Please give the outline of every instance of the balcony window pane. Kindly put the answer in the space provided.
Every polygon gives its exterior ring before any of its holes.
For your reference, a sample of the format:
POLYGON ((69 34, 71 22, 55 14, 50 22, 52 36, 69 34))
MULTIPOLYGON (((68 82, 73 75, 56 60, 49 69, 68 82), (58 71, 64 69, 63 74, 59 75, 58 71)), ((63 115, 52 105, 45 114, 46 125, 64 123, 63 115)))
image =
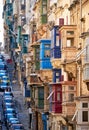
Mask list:
POLYGON ((45 6, 43 6, 43 14, 46 14, 47 12, 47 7, 45 6))
POLYGON ((56 36, 56 46, 59 46, 59 36, 56 36))
POLYGON ((68 97, 69 101, 72 101, 70 102, 74 101, 74 94, 72 93, 68 95, 69 99, 68 97))
POLYGON ((67 35, 73 35, 74 33, 74 31, 67 31, 67 35))
POLYGON ((50 57, 50 50, 45 50, 44 55, 44 57, 50 57))
POLYGON ((59 74, 60 73, 56 72, 56 76, 59 76, 59 74))
POLYGON ((84 72, 82 73, 84 73, 83 80, 89 80, 89 65, 86 65, 84 68, 84 72))
POLYGON ((46 44, 45 43, 45 48, 50 48, 50 45, 46 44))
POLYGON ((67 45, 65 46, 70 47, 74 46, 74 38, 67 38, 67 44, 66 42, 67 45))
POLYGON ((82 114, 82 121, 84 122, 88 122, 88 111, 83 111, 82 114))
POLYGON ((59 78, 56 78, 56 82, 59 82, 59 78))
POLYGON ((74 86, 69 86, 69 90, 74 90, 74 86))
POLYGON ((60 93, 57 93, 57 101, 60 101, 61 100, 60 95, 60 93))

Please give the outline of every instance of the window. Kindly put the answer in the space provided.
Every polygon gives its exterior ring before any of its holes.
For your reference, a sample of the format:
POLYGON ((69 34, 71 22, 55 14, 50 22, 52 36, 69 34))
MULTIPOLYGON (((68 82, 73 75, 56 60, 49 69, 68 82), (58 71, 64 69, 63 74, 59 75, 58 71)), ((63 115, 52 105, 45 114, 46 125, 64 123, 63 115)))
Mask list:
POLYGON ((74 38, 67 38, 67 45, 65 46, 70 47, 74 46, 74 38))
POLYGON ((59 78, 56 78, 56 83, 59 82, 59 78))
POLYGON ((45 48, 50 48, 50 45, 46 44, 45 43, 45 48))
POLYGON ((47 22, 47 14, 42 14, 42 24, 48 23, 47 22))
POLYGON ((60 101, 61 97, 60 98, 60 93, 57 93, 57 101, 60 101))
POLYGON ((40 51, 38 47, 36 50, 36 53, 39 53, 40 51))
POLYGON ((74 101, 74 94, 72 93, 68 95, 68 100, 70 101, 74 101))
POLYGON ((37 32, 36 31, 36 25, 34 23, 33 28, 33 33, 37 32))
POLYGON ((25 4, 25 0, 21 0, 21 4, 25 5, 23 4, 25 4))
POLYGON ((47 12, 47 7, 45 6, 43 6, 43 14, 46 14, 47 12))
POLYGON ((61 91, 61 88, 59 87, 57 87, 57 91, 61 91))
POLYGON ((54 46, 54 28, 51 32, 51 48, 55 47, 54 46))
POLYGON ((56 35, 57 33, 59 37, 59 27, 57 27, 56 30, 56 35))
POLYGON ((74 33, 74 31, 67 31, 68 36, 69 35, 73 35, 74 33))
POLYGON ((88 103, 82 103, 82 108, 88 108, 88 103))
POLYGON ((69 90, 74 90, 74 86, 69 86, 69 90))
POLYGON ((66 94, 63 93, 63 102, 66 101, 66 94))
POLYGON ((46 5, 47 3, 48 2, 43 0, 42 5, 46 5))
POLYGON ((84 122, 88 122, 88 111, 82 111, 82 121, 84 122))
POLYGON ((62 86, 62 91, 65 91, 65 86, 62 86))
POLYGON ((38 60, 40 60, 39 55, 40 54, 36 54, 36 60, 40 61, 38 60))
POLYGON ((56 36, 56 46, 59 46, 59 36, 56 36))
POLYGON ((50 57, 50 50, 45 50, 44 55, 44 57, 50 57))
POLYGON ((56 76, 59 76, 59 74, 60 73, 56 72, 56 76))

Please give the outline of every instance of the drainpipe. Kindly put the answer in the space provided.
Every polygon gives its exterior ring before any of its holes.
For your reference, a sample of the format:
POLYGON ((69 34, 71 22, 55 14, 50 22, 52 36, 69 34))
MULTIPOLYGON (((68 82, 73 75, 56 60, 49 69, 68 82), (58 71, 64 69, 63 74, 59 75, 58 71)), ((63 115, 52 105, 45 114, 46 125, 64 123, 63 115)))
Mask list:
POLYGON ((80 77, 81 73, 81 68, 79 64, 79 82, 78 87, 79 85, 79 90, 78 94, 80 97, 80 93, 81 85, 81 75, 80 77))
POLYGON ((81 22, 82 16, 82 0, 80 0, 80 33, 82 33, 82 20, 81 22))

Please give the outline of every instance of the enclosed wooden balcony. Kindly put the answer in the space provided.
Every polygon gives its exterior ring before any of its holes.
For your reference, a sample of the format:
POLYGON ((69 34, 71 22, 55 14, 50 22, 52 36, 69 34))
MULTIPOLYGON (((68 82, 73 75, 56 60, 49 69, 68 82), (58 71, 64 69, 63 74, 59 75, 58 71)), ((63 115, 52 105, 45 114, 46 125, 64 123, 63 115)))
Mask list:
POLYGON ((75 96, 76 98, 76 90, 77 92, 76 87, 77 82, 73 81, 67 81, 63 83, 62 88, 62 95, 63 99, 62 102, 62 106, 63 110, 62 108, 63 115, 67 116, 71 116, 74 115, 75 110, 76 106, 74 99, 75 96), (70 110, 71 108, 71 112, 70 110))
POLYGON ((35 84, 33 85, 38 85, 36 84, 41 85, 42 84, 40 80, 39 79, 38 74, 32 73, 30 75, 30 85, 35 84))
POLYGON ((89 32, 85 33, 87 34, 85 37, 85 49, 84 47, 85 51, 85 52, 83 56, 84 56, 82 61, 83 63, 83 80, 86 84, 89 91, 89 32))
POLYGON ((75 59, 75 56, 78 50, 77 47, 78 46, 77 39, 77 29, 76 25, 65 25, 63 26, 59 29, 61 33, 62 47, 62 51, 61 49, 62 53, 62 62, 63 60, 70 61, 72 60, 75 59))
POLYGON ((62 50, 62 57, 61 62, 66 61, 64 60, 69 61, 73 61, 75 58, 77 52, 77 48, 75 47, 64 47, 62 50))

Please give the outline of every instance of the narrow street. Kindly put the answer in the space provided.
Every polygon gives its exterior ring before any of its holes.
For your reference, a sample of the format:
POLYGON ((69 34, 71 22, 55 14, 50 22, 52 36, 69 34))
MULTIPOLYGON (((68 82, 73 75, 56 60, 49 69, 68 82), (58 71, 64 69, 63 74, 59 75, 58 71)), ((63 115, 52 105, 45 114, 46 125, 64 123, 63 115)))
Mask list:
MULTIPOLYGON (((18 86, 18 83, 16 83, 12 85, 12 90, 14 97, 15 107, 18 113, 18 117, 21 122, 24 126, 25 130, 29 130, 29 121, 28 110, 25 105, 24 98, 22 92, 20 88, 20 86, 18 86)), ((0 110, 2 114, 2 118, 1 116, 2 120, 3 121, 4 121, 3 118, 2 101, 2 94, 3 94, 1 91, 0 96, 0 100, 1 98, 0 103, 0 110)), ((7 130, 7 129, 4 122, 3 122, 2 126, 2 130, 7 130)))
POLYGON ((18 83, 14 83, 16 84, 13 84, 12 90, 13 92, 15 103, 18 114, 19 119, 24 126, 25 130, 29 130, 29 123, 28 110, 25 105, 24 99, 20 86, 19 87, 18 83))
POLYGON ((14 97, 15 106, 18 114, 18 117, 20 121, 24 126, 25 130, 29 130, 29 121, 28 110, 25 105, 25 99, 23 95, 23 92, 21 91, 21 87, 18 83, 18 77, 16 72, 15 74, 12 72, 16 71, 14 69, 14 64, 12 63, 13 64, 8 64, 8 68, 10 80, 11 80, 12 90, 14 97))

